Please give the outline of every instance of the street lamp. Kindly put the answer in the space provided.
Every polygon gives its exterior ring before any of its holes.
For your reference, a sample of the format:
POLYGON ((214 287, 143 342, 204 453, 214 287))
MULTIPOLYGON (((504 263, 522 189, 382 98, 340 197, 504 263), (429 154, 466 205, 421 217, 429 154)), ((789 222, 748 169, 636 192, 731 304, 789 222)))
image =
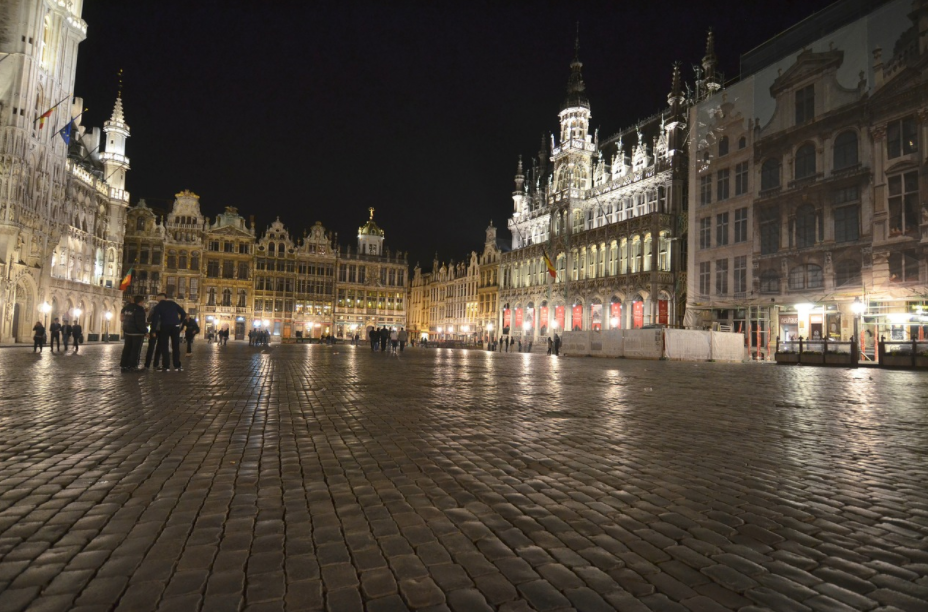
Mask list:
POLYGON ((51 306, 47 302, 43 302, 39 307, 39 311, 44 315, 44 324, 47 329, 48 323, 47 324, 48 314, 51 310, 51 306))
POLYGON ((854 339, 852 345, 856 347, 855 351, 855 355, 852 356, 855 366, 859 363, 861 344, 859 338, 859 320, 866 308, 866 304, 857 297, 856 296, 851 306, 852 311, 854 314, 854 339))
POLYGON ((610 320, 610 325, 611 329, 616 329, 618 326, 618 318, 613 316, 610 320))
POLYGON ((74 323, 77 324, 80 322, 78 320, 82 313, 82 310, 79 308, 74 308, 72 312, 73 312, 74 319, 74 323))
POLYGON ((106 321, 104 333, 104 342, 109 342, 109 335, 108 331, 109 327, 109 323, 112 319, 113 315, 111 311, 107 311, 104 316, 106 321))

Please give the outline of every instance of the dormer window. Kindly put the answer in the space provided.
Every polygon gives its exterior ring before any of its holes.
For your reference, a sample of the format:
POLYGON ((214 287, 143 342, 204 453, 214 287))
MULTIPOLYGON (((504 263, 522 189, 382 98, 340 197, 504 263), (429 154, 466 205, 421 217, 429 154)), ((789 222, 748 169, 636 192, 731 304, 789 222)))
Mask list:
POLYGON ((729 151, 729 140, 727 136, 723 136, 718 143, 718 153, 719 157, 727 155, 729 151))
POLYGON ((795 92, 795 111, 796 125, 800 125, 813 119, 814 115, 814 85, 809 85, 795 92))

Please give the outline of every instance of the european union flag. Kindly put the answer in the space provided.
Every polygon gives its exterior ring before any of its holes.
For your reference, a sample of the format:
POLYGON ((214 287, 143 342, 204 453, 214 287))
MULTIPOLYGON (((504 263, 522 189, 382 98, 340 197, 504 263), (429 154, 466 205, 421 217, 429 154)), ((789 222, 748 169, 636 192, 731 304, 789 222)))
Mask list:
POLYGON ((66 145, 69 145, 71 133, 73 125, 73 119, 67 123, 66 126, 61 129, 58 133, 64 141, 66 145))

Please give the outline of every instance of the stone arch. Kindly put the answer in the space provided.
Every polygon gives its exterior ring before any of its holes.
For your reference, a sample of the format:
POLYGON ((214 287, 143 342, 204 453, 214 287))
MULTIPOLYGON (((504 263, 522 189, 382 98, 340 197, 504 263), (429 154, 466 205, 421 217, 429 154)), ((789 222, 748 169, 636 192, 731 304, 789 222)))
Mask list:
POLYGON ((577 294, 572 301, 570 314, 569 329, 572 331, 581 331, 585 329, 584 320, 584 299, 577 294))
POLYGON ((12 317, 9 330, 9 334, 15 342, 27 343, 31 341, 31 331, 35 321, 39 320, 37 286, 33 277, 27 273, 22 273, 11 282, 13 290, 10 301, 12 309, 12 317))
POLYGON ((589 311, 590 329, 594 331, 601 331, 603 328, 603 302, 600 296, 596 295, 590 300, 589 311))

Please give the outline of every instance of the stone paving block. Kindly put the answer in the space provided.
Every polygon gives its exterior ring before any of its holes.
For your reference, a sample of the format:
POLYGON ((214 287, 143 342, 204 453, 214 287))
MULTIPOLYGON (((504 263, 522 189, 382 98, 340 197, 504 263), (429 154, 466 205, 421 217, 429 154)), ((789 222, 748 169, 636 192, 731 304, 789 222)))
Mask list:
MULTIPOLYGON (((618 376, 630 393, 648 384, 661 394, 636 393, 643 408, 570 420, 578 444, 563 436, 564 419, 549 419, 526 395, 492 392, 471 406, 466 390, 449 399, 429 383, 443 367, 452 385, 468 369, 487 380, 520 380, 521 362, 504 353, 461 368, 464 353, 451 353, 438 365, 431 351, 408 350, 400 362, 350 347, 288 345, 266 350, 232 343, 220 357, 207 345, 195 347, 182 402, 156 377, 97 376, 94 401, 80 406, 80 414, 55 413, 54 439, 68 454, 47 451, 41 410, 33 415, 3 404, 11 428, 0 430, 0 588, 44 607, 60 606, 70 596, 76 608, 150 607, 171 587, 160 608, 281 610, 298 606, 362 609, 365 574, 410 573, 431 581, 443 597, 423 609, 459 609, 470 603, 514 611, 534 608, 549 588, 539 588, 534 601, 513 586, 548 584, 565 608, 581 606, 584 597, 624 610, 705 610, 798 606, 819 610, 900 610, 926 599, 928 556, 919 545, 928 533, 928 478, 908 449, 927 445, 928 419, 915 409, 928 384, 886 385, 879 370, 861 385, 874 385, 900 412, 881 417, 881 428, 858 432, 867 457, 851 456, 838 440, 819 435, 824 428, 848 418, 846 403, 859 404, 874 394, 836 383, 813 388, 798 383, 799 370, 730 365, 539 359, 528 385, 541 385, 555 363, 563 380, 584 382, 569 389, 543 384, 544 396, 560 411, 598 405, 604 378, 618 376), (705 401, 715 390, 708 381, 722 371, 744 384, 726 386, 727 403, 705 401), (156 418, 141 420, 124 401, 126 385, 146 400, 156 418), (576 579, 557 588, 539 568, 560 566, 576 579), (413 399, 383 383, 401 376, 419 391, 413 399), (344 379, 342 367, 350 356, 365 386, 344 379), (785 439, 802 459, 801 470, 780 455, 785 439), (588 452, 621 444, 621 456, 588 452), (129 578, 102 593, 99 580, 129 578), (782 398, 781 407, 756 401, 757 395, 782 398), (798 405, 817 405, 797 420, 798 405), (15 589, 34 581, 45 590, 15 589)), ((118 357, 116 345, 86 348, 101 365, 118 357)), ((367 599, 370 606, 409 605, 395 592, 367 599)), ((0 350, 0 368, 16 373, 15 349, 0 350)))

